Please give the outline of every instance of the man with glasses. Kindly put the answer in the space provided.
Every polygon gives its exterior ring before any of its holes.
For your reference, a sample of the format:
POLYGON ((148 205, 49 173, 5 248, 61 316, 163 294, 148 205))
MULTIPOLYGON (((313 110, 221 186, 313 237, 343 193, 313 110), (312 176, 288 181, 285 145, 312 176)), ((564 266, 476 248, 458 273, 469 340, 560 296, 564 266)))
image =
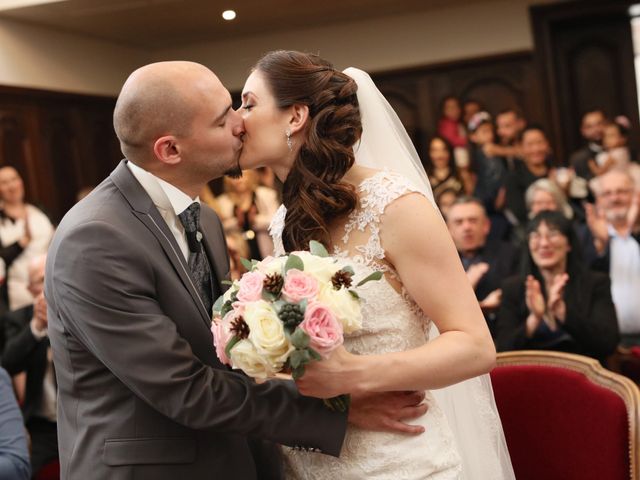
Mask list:
POLYGON ((640 345, 640 233, 636 226, 638 207, 638 200, 633 179, 626 170, 612 170, 597 178, 594 187, 596 198, 596 205, 587 205, 586 211, 588 227, 593 238, 593 245, 597 255, 592 267, 610 273, 612 296, 615 303, 623 346, 640 345))

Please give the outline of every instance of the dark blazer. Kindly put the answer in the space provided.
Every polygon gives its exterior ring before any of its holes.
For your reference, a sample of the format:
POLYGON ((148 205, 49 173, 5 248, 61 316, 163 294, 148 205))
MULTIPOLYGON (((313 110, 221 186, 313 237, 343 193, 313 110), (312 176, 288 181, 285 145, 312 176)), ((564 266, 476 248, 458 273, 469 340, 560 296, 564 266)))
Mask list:
POLYGON ((564 336, 558 337, 559 343, 552 348, 548 346, 549 337, 544 337, 537 331, 531 339, 526 336, 526 320, 529 314, 525 299, 525 277, 519 274, 504 281, 502 288, 502 301, 496 325, 496 346, 498 351, 504 351, 526 349, 551 349, 572 352, 590 356, 601 360, 614 351, 619 341, 619 333, 616 313, 611 295, 609 276, 601 273, 583 270, 579 276, 570 277, 565 289, 564 296, 566 307, 566 319, 561 329, 564 336))
POLYGON ((33 316, 33 305, 4 314, 5 332, 7 340, 1 359, 1 365, 12 376, 22 372, 26 372, 26 384, 25 399, 22 408, 25 421, 29 420, 35 410, 42 400, 44 378, 47 367, 47 352, 49 344, 48 338, 36 339, 31 332, 30 323, 33 316))
MULTIPOLYGON (((59 397, 58 422, 62 478, 100 480, 230 478, 246 479, 278 477, 277 468, 260 464, 258 458, 274 459, 274 449, 266 453, 250 437, 292 446, 304 446, 338 456, 346 429, 346 414, 329 411, 321 401, 300 396, 292 382, 269 381, 259 385, 244 375, 226 370, 216 357, 209 328, 211 321, 193 285, 187 265, 175 239, 154 204, 124 162, 89 195, 67 213, 54 236, 48 254, 45 289, 49 310, 49 335, 54 354, 59 397)), ((226 279, 229 266, 220 220, 209 208, 202 208, 201 221, 205 247, 217 279, 226 279)))
POLYGON ((590 149, 590 145, 585 145, 573 153, 572 153, 569 159, 569 164, 574 170, 577 176, 589 180, 594 177, 588 165, 589 160, 595 160, 596 155, 600 152, 590 149))

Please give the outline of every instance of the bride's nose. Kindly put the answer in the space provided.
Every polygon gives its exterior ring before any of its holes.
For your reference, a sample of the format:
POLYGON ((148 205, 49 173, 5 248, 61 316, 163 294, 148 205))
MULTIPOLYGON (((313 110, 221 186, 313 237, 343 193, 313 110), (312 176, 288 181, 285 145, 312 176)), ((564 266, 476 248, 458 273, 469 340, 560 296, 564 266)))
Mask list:
POLYGON ((237 109, 234 112, 234 120, 233 118, 234 123, 232 131, 235 136, 240 136, 244 135, 245 131, 244 122, 242 116, 237 109))

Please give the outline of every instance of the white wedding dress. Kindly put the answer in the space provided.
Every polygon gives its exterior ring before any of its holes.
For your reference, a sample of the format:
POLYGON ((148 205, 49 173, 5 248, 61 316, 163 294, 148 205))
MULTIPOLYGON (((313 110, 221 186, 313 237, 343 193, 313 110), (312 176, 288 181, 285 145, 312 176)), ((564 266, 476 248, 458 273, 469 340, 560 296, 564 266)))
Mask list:
MULTIPOLYGON (((425 433, 417 436, 367 431, 349 426, 340 458, 289 449, 285 450, 288 477, 299 479, 420 479, 447 480, 460 478, 461 462, 454 438, 445 416, 430 392, 426 392, 426 400, 429 405, 427 414, 411 423, 424 425, 425 433)), ((357 289, 362 299, 363 329, 345 338, 345 346, 349 351, 359 354, 381 354, 416 348, 428 341, 429 320, 411 298, 403 291, 398 293, 385 277, 380 281, 370 282, 357 289)), ((354 267, 356 274, 354 281, 358 281, 378 269, 393 277, 395 273, 384 260, 385 255, 380 242, 380 218, 388 204, 405 194, 419 191, 396 173, 380 171, 359 185, 360 208, 351 214, 345 228, 342 244, 336 248, 336 256, 345 257, 346 262, 354 267)), ((282 234, 286 209, 282 205, 273 220, 271 230, 277 255, 283 255, 282 234)))
MULTIPOLYGON (((375 271, 386 272, 382 280, 368 283, 357 289, 362 299, 363 328, 344 339, 348 351, 359 354, 380 354, 419 347, 439 334, 437 329, 408 294, 390 264, 386 262, 380 239, 381 218, 388 205, 402 196, 414 192, 424 195, 436 209, 429 181, 413 144, 396 114, 367 73, 353 67, 343 71, 355 80, 358 86, 357 94, 363 129, 362 138, 354 148, 355 163, 378 171, 358 186, 359 207, 351 213, 344 228, 344 235, 333 253, 354 267, 356 282, 375 271)), ((429 411, 414 423, 425 426, 425 433, 417 436, 365 431, 349 425, 340 457, 336 458, 316 453, 285 449, 287 476, 292 479, 447 480, 515 480, 514 474, 494 399, 489 375, 481 375, 442 389, 426 392, 429 411)), ((285 254, 282 239, 286 210, 282 205, 273 219, 270 230, 274 240, 275 255, 285 254)))

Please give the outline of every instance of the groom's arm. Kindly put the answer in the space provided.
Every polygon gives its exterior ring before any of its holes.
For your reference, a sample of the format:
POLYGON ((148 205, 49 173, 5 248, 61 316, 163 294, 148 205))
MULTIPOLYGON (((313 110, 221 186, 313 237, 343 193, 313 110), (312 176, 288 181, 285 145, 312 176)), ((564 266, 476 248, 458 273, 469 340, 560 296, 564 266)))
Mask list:
POLYGON ((53 275, 47 295, 50 300, 50 307, 71 335, 75 337, 133 393, 162 414, 181 424, 193 429, 206 429, 261 438, 290 446, 302 446, 338 456, 346 429, 346 414, 329 411, 321 401, 301 396, 292 382, 275 381, 258 384, 243 375, 213 368, 200 362, 192 351, 189 343, 178 333, 175 322, 165 315, 156 299, 154 269, 146 246, 131 243, 131 239, 105 222, 91 222, 66 233, 53 260, 53 269, 46 275, 53 275))

